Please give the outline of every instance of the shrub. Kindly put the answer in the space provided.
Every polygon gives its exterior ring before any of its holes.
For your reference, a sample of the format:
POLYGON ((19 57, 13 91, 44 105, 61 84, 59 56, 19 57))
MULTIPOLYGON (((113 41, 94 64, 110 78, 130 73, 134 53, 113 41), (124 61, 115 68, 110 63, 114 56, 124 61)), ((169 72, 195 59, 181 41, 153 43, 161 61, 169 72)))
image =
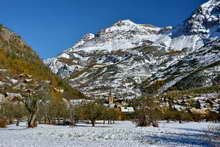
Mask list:
POLYGON ((136 112, 136 118, 134 122, 135 122, 137 126, 149 126, 151 125, 155 127, 158 127, 158 125, 157 121, 161 119, 162 115, 162 113, 161 113, 159 105, 155 102, 156 98, 149 98, 147 97, 141 100, 143 101, 141 102, 139 108, 136 112))
POLYGON ((175 121, 179 121, 179 123, 182 123, 182 121, 192 121, 192 116, 189 112, 183 111, 179 111, 170 109, 166 109, 163 114, 163 119, 167 120, 168 123, 170 120, 175 121))
POLYGON ((85 104, 80 106, 76 108, 76 112, 78 112, 77 117, 84 120, 90 120, 92 124, 93 128, 95 126, 96 120, 101 119, 102 119, 103 115, 103 113, 105 109, 102 105, 94 103, 87 103, 89 104, 85 104))
POLYGON ((193 121, 198 122, 202 120, 204 120, 204 116, 200 113, 194 113, 196 112, 192 113, 191 112, 192 119, 193 121))
POLYGON ((16 118, 17 121, 16 124, 18 126, 20 121, 26 114, 25 108, 24 105, 20 104, 16 104, 6 103, 1 106, 1 110, 0 110, 3 117, 4 118, 6 118, 7 119, 9 124, 12 124, 16 118))
POLYGON ((190 113, 182 111, 182 120, 185 121, 192 121, 192 115, 190 113))
POLYGON ((7 120, 3 119, 0 119, 0 128, 6 128, 7 126, 7 120))
POLYGON ((120 111, 114 108, 107 108, 109 109, 105 108, 104 110, 103 108, 102 115, 102 119, 104 120, 108 120, 108 124, 114 123, 115 120, 119 120, 121 115, 121 113, 119 112, 120 111))
POLYGON ((216 122, 220 120, 220 118, 219 113, 217 113, 213 111, 209 111, 207 115, 205 117, 206 121, 212 121, 216 122))

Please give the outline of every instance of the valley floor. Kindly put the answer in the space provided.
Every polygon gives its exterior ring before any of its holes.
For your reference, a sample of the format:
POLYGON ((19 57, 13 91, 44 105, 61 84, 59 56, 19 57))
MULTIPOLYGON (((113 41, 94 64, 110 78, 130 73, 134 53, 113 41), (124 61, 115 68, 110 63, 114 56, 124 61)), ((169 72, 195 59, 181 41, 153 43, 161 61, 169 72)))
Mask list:
POLYGON ((164 122, 160 122, 160 128, 147 127, 143 128, 139 127, 135 127, 134 123, 127 121, 120 121, 115 124, 110 125, 106 124, 99 124, 95 127, 93 127, 89 124, 79 124, 75 127, 61 126, 43 125, 39 125, 37 128, 31 129, 26 128, 25 124, 21 124, 21 126, 17 128, 14 124, 7 127, 9 128, 0 129, 0 147, 129 147, 164 146, 168 147, 185 146, 205 146, 210 147, 215 146, 220 146, 220 143, 214 141, 210 142, 209 139, 218 134, 208 132, 210 126, 218 126, 218 124, 210 123, 198 123, 194 122, 179 124, 175 122, 168 123, 164 122))

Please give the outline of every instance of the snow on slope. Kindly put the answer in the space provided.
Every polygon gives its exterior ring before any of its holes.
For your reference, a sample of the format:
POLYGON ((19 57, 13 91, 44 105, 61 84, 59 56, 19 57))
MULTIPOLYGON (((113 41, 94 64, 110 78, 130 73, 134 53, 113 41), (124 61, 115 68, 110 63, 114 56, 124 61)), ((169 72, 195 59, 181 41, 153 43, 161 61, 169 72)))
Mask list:
POLYGON ((196 49, 201 47, 205 44, 210 41, 212 41, 220 37, 220 1, 218 0, 209 0, 209 1, 205 3, 193 13, 191 17, 190 17, 182 24, 178 26, 173 30, 172 34, 172 38, 174 38, 172 41, 170 46, 173 48, 179 49, 187 47, 189 48, 196 49))
MULTIPOLYGON (((159 71, 166 69, 181 60, 185 56, 197 50, 209 42, 219 38, 220 10, 220 0, 210 0, 199 8, 183 23, 175 28, 169 27, 160 28, 151 25, 137 24, 129 20, 124 20, 117 22, 111 26, 95 34, 87 34, 77 43, 72 47, 66 50, 58 56, 44 61, 49 66, 53 72, 69 80, 73 87, 78 88, 84 92, 93 91, 93 93, 101 93, 100 88, 108 89, 109 92, 111 88, 118 90, 122 95, 127 93, 134 96, 135 92, 137 97, 141 94, 138 89, 137 85, 159 71), (175 50, 179 50, 180 52, 174 55, 171 53, 175 50)), ((107 93, 106 89, 103 93, 107 93)))
POLYGON ((140 96, 140 91, 135 87, 134 83, 140 83, 152 74, 151 72, 156 72, 156 69, 147 69, 150 67, 168 60, 168 56, 163 58, 156 55, 151 54, 151 52, 160 52, 164 53, 167 48, 165 44, 166 43, 156 42, 157 39, 162 38, 167 41, 166 34, 160 32, 168 32, 172 28, 160 28, 150 25, 135 24, 135 23, 129 20, 124 20, 116 23, 110 27, 105 29, 94 35, 93 34, 89 34, 84 37, 75 45, 71 48, 65 51, 57 57, 46 60, 45 62, 51 69, 55 73, 59 75, 63 78, 70 78, 70 83, 76 88, 78 88, 90 96, 97 93, 103 93, 96 90, 95 93, 87 91, 95 91, 92 89, 107 89, 104 93, 109 92, 111 88, 118 90, 117 94, 123 95, 125 94, 133 97, 135 96, 140 96), (71 76, 78 72, 82 75, 72 78, 71 76), (140 50, 145 47, 147 48, 142 50, 150 50, 145 52, 140 50))
MULTIPOLYGON (((111 125, 107 125, 99 124, 95 127, 91 127, 90 125, 86 124, 79 124, 75 127, 71 127, 46 125, 39 125, 39 127, 32 129, 28 129, 24 126, 18 127, 12 125, 8 127, 10 128, 0 129, 1 136, 0 134, 0 147, 64 147, 89 147, 87 146, 94 147, 143 147, 150 146, 155 147, 159 146, 170 147, 183 147, 181 146, 188 147, 192 146, 197 147, 206 147, 214 145, 210 143, 208 139, 213 137, 217 134, 209 132, 207 135, 208 127, 213 126, 218 126, 218 124, 208 123, 195 123, 193 122, 180 124, 173 122, 169 123, 161 122, 159 128, 147 127, 136 127, 130 122, 127 121, 123 122, 116 122, 116 124, 111 125)), ((216 143, 215 145, 220 145, 216 143)))
POLYGON ((185 23, 185 28, 188 33, 195 34, 201 33, 204 34, 212 33, 211 29, 212 30, 215 26, 216 27, 219 29, 219 25, 220 23, 219 21, 220 17, 219 12, 220 14, 220 1, 218 0, 209 0, 209 1, 205 3, 198 9, 195 12, 185 23))
POLYGON ((205 3, 192 14, 185 22, 173 29, 170 27, 161 28, 150 25, 137 24, 129 20, 123 20, 116 23, 110 27, 103 30, 96 34, 97 35, 92 34, 86 35, 87 37, 82 39, 79 44, 74 45, 70 51, 75 50, 91 51, 98 50, 103 50, 110 51, 114 50, 132 48, 142 44, 146 41, 151 41, 157 44, 161 44, 165 45, 167 50, 172 49, 176 50, 180 50, 184 48, 189 48, 192 50, 202 47, 208 41, 214 40, 220 37, 220 32, 220 0, 210 0, 205 3))
POLYGON ((75 50, 80 51, 80 50, 88 52, 98 50, 112 51, 115 50, 131 48, 136 47, 143 44, 144 40, 148 40, 155 41, 159 36, 159 31, 163 29, 158 27, 147 25, 136 24, 130 20, 123 20, 116 23, 110 27, 103 30, 99 32, 95 35, 91 34, 86 35, 86 37, 83 37, 78 43, 68 50, 68 52, 75 51, 75 50))
MULTIPOLYGON (((153 77, 157 79, 164 79, 162 80, 171 79, 173 80, 170 80, 159 89, 159 93, 162 93, 168 89, 175 85, 182 80, 194 74, 204 72, 200 75, 196 75, 198 77, 202 75, 204 80, 204 87, 214 85, 215 82, 212 82, 219 76, 220 72, 220 65, 219 67, 220 59, 220 40, 218 40, 212 42, 201 48, 189 54, 183 58, 178 62, 177 62, 163 71, 161 72, 156 73, 153 77)), ((199 88, 198 85, 197 88, 199 88)))

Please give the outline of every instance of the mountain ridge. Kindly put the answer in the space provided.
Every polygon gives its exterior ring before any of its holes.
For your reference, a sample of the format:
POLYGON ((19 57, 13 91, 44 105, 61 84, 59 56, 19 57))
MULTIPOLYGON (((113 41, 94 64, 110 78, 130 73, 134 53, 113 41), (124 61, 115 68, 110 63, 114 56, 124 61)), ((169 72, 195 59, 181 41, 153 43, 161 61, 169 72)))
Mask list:
MULTIPOLYGON (((153 78, 155 74, 167 69, 185 60, 187 56, 197 52, 200 48, 204 48, 207 43, 219 39, 219 25, 220 19, 218 15, 220 11, 219 5, 220 1, 216 0, 210 0, 192 13, 192 15, 181 24, 176 27, 166 27, 162 28, 151 25, 137 24, 129 20, 121 20, 95 34, 90 34, 86 35, 77 43, 72 47, 66 50, 58 56, 44 61, 51 69, 52 71, 68 81, 72 86, 81 90, 88 96, 107 97, 111 91, 117 97, 132 98, 142 96, 142 88, 143 82, 150 86, 153 82, 151 78, 153 78), (150 79, 151 79, 152 83, 146 83, 150 79)), ((158 76, 154 79, 160 79, 158 76)))

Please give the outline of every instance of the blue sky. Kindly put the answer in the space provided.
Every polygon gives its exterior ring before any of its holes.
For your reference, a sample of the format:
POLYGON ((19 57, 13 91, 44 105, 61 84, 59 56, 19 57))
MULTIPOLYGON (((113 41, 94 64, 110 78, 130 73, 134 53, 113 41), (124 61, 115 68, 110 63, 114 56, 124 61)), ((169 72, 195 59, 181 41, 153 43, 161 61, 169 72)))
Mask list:
POLYGON ((94 33, 113 24, 117 21, 123 19, 130 19, 137 23, 152 24, 158 26, 166 26, 170 25, 174 26, 182 22, 186 18, 197 8, 197 7, 208 0, 1 0, 0 11, 0 24, 3 24, 23 37, 23 38, 42 58, 46 58, 58 55, 60 53, 65 49, 70 47, 86 33, 94 33))

